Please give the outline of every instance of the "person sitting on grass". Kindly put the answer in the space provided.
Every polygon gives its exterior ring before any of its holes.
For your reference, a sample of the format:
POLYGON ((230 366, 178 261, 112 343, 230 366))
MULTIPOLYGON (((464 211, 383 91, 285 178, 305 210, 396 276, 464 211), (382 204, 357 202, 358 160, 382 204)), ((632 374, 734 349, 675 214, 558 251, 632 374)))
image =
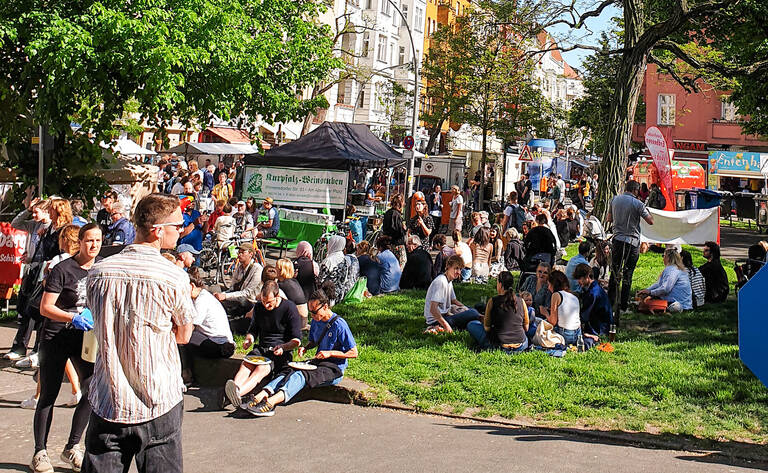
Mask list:
POLYGON ((607 293, 599 283, 599 282, 593 279, 593 272, 591 267, 586 264, 579 264, 574 270, 574 277, 578 282, 582 289, 582 305, 580 316, 583 331, 585 336, 589 336, 596 340, 597 336, 610 333, 611 327, 614 323, 611 303, 607 293))
POLYGON ((186 384, 193 382, 193 362, 195 356, 212 359, 231 357, 235 351, 235 345, 226 312, 221 304, 211 293, 206 290, 202 275, 202 270, 198 267, 191 267, 188 272, 191 288, 191 294, 197 314, 193 319, 194 329, 187 345, 179 345, 182 365, 182 377, 186 384))
POLYGON ((709 241, 704 244, 703 255, 708 262, 699 267, 701 273, 704 278, 706 286, 705 303, 720 303, 725 301, 729 293, 729 286, 728 277, 722 265, 720 257, 721 256, 719 244, 709 241))
POLYGON ((252 349, 248 355, 261 356, 269 360, 270 364, 258 365, 244 361, 233 379, 225 383, 225 394, 228 401, 236 408, 246 408, 241 397, 251 392, 269 373, 282 370, 292 358, 291 351, 301 344, 301 318, 294 303, 279 296, 279 289, 277 281, 269 280, 264 283, 260 293, 260 303, 255 304, 250 326, 243 344, 244 349, 251 347, 258 337, 259 344, 252 349))
POLYGON ((309 363, 317 367, 315 370, 300 371, 289 368, 282 371, 255 396, 247 409, 251 414, 261 417, 273 416, 277 405, 288 402, 297 394, 307 386, 311 388, 339 384, 350 359, 358 357, 358 350, 355 340, 347 322, 332 311, 326 293, 322 290, 316 290, 309 298, 308 306, 312 319, 307 345, 298 349, 298 354, 301 358, 307 350, 318 348, 315 357, 309 363))
POLYGON ((470 247, 472 254, 472 281, 476 283, 483 284, 487 283, 490 270, 490 264, 493 251, 493 246, 490 242, 489 231, 486 227, 481 227, 476 233, 474 238, 471 243, 470 247))
MULTIPOLYGON (((639 297, 651 297, 665 300, 669 303, 667 310, 674 313, 693 309, 692 300, 692 291, 690 281, 687 274, 686 269, 682 262, 680 255, 675 248, 667 248, 664 252, 663 260, 665 267, 656 283, 646 289, 636 292, 639 297)), ((642 302, 639 310, 645 310, 642 302)))
POLYGON ((410 234, 406 239, 407 260, 400 280, 400 289, 427 289, 432 281, 432 259, 428 252, 423 249, 421 240, 418 235, 410 234))
POLYGON ((457 300, 453 287, 453 281, 460 277, 464 264, 462 257, 458 255, 453 255, 447 260, 445 272, 434 279, 428 288, 425 300, 424 314, 429 331, 443 331, 451 333, 455 330, 464 330, 471 320, 482 320, 482 316, 474 309, 467 308, 464 304, 457 300))
POLYGON ((452 237, 454 244, 454 250, 456 254, 462 258, 463 266, 460 276, 461 276, 460 282, 469 282, 472 272, 472 265, 473 257, 471 248, 466 242, 462 241, 462 234, 457 230, 453 230, 452 237))
POLYGON ((542 313, 547 317, 547 321, 554 326, 556 332, 563 336, 567 345, 576 345, 582 333, 581 328, 579 299, 569 291, 569 283, 568 279, 564 273, 555 269, 549 275, 548 281, 549 289, 552 293, 550 306, 548 310, 545 306, 541 308, 542 313))
POLYGON ((357 245, 356 252, 359 268, 360 277, 367 277, 367 292, 371 295, 378 295, 381 291, 380 287, 381 269, 380 265, 374 258, 372 254, 372 249, 369 242, 364 240, 357 245))
POLYGON ((542 262, 537 265, 535 277, 529 276, 522 285, 521 290, 529 293, 533 295, 532 307, 535 309, 537 317, 545 318, 544 313, 541 309, 549 307, 552 294, 549 288, 548 281, 551 267, 548 263, 542 262))
POLYGON ((433 279, 445 271, 445 263, 449 257, 455 254, 454 249, 446 243, 446 236, 443 234, 438 234, 434 236, 432 244, 433 248, 437 252, 432 269, 432 279, 433 279))
POLYGON ((496 287, 498 295, 489 300, 485 310, 485 315, 482 322, 477 320, 471 321, 467 324, 467 330, 477 343, 478 347, 482 349, 499 348, 510 354, 522 352, 528 348, 528 339, 526 335, 529 325, 528 311, 524 301, 519 297, 515 296, 514 292, 515 284, 514 277, 509 271, 504 271, 499 274, 496 287))
POLYGON ((578 247, 578 254, 569 260, 566 268, 565 273, 569 281, 570 287, 570 291, 575 294, 580 293, 582 288, 579 282, 574 275, 574 271, 577 266, 581 264, 589 264, 589 255, 592 249, 591 243, 587 241, 582 241, 578 247))
POLYGON ((681 259, 688 275, 692 290, 692 303, 694 309, 705 305, 706 284, 701 272, 693 264, 692 256, 689 251, 683 249, 680 253, 681 259))
POLYGON ((402 272, 398 258, 394 254, 392 250, 392 239, 388 236, 382 235, 377 238, 376 245, 378 252, 377 258, 380 268, 380 289, 381 293, 390 293, 399 291, 399 286, 402 272))

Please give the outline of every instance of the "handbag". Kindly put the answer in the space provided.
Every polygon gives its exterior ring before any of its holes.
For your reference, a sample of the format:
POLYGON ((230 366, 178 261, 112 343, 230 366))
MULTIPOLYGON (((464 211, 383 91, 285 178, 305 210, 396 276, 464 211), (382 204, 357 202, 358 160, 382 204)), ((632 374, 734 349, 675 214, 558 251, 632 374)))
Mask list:
POLYGON ((668 301, 661 299, 656 299, 649 296, 639 302, 638 306, 638 310, 641 312, 649 313, 653 315, 660 314, 666 312, 668 307, 668 301))
POLYGON ((542 320, 536 328, 536 332, 533 338, 533 343, 544 348, 553 348, 558 344, 565 345, 565 341, 563 336, 555 332, 553 325, 545 320, 542 320))
POLYGON ((361 303, 364 299, 364 294, 367 288, 367 277, 360 277, 349 291, 344 298, 342 302, 347 303, 361 303))
POLYGON ((490 266, 489 275, 492 279, 498 277, 501 272, 507 271, 507 269, 503 261, 499 261, 495 263, 494 263, 490 266))

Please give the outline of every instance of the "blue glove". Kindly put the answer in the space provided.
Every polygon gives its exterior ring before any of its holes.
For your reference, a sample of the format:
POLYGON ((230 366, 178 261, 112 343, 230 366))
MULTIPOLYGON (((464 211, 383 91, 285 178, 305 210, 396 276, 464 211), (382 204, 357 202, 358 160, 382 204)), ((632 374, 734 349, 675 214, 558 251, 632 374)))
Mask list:
POLYGON ((92 329, 94 323, 92 314, 90 310, 86 308, 81 312, 73 317, 71 323, 73 327, 79 330, 88 331, 92 329))

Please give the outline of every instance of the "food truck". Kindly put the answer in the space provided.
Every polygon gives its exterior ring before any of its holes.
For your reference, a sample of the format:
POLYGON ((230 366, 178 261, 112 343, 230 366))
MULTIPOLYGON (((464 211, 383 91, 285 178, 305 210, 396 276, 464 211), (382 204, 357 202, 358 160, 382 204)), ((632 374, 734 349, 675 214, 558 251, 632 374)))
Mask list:
POLYGON ((645 183, 650 188, 651 184, 657 184, 662 190, 666 199, 666 206, 664 210, 675 211, 675 195, 678 190, 687 190, 695 188, 706 189, 706 173, 701 165, 692 161, 672 160, 672 189, 665 189, 661 181, 656 167, 652 160, 641 160, 634 164, 631 168, 635 180, 642 184, 645 183))

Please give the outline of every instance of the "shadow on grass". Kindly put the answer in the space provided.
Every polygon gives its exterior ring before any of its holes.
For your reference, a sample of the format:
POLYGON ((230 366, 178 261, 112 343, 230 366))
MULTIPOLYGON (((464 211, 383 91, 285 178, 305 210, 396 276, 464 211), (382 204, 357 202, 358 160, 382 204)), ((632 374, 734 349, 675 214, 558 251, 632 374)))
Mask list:
POLYGON ((485 431, 490 435, 511 437, 520 442, 578 442, 592 445, 631 446, 638 448, 661 450, 710 450, 701 454, 679 455, 675 458, 689 461, 768 470, 768 463, 765 459, 765 446, 735 441, 702 443, 699 439, 694 439, 684 436, 669 434, 655 434, 617 431, 606 431, 558 428, 556 432, 551 429, 543 429, 486 424, 461 425, 451 424, 437 424, 444 426, 467 431, 485 431))

